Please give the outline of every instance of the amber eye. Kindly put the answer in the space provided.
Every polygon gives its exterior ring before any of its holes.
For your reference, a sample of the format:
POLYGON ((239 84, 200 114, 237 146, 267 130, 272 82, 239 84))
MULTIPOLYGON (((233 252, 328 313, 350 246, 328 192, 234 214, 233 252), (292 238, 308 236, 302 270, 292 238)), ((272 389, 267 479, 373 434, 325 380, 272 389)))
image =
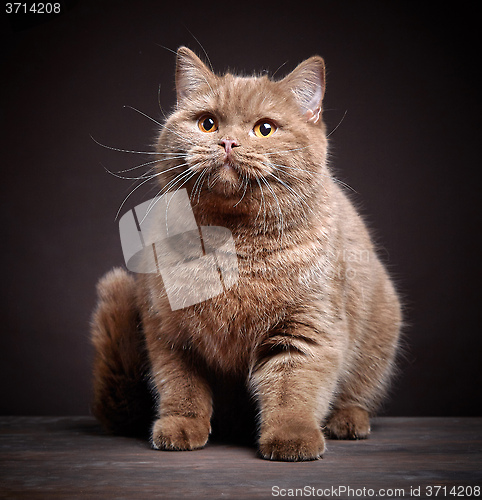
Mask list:
POLYGON ((271 136, 277 129, 275 125, 271 122, 267 121, 262 121, 258 123, 254 127, 253 131, 256 136, 261 138, 265 138, 271 136))
POLYGON ((218 128, 218 124, 217 119, 210 115, 203 115, 198 121, 198 126, 201 131, 207 133, 215 132, 218 128))

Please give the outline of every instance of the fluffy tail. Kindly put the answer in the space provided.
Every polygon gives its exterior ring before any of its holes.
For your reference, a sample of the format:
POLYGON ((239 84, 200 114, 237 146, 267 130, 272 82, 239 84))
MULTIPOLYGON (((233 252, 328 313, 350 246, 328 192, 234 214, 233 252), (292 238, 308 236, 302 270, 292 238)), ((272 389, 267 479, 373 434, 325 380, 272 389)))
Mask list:
POLYGON ((149 387, 149 364, 140 322, 139 312, 136 303, 135 279, 121 268, 116 268, 105 275, 97 284, 98 302, 92 318, 92 339, 95 349, 93 372, 94 398, 92 412, 108 431, 123 434, 143 434, 147 432, 154 417, 154 399, 149 387))

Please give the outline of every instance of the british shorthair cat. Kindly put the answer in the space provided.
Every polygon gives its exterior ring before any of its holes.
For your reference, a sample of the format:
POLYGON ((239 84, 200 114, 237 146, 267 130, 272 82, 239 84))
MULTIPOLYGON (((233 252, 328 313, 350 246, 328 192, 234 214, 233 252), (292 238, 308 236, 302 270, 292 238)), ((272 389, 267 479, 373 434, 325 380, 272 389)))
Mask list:
POLYGON ((396 355, 401 323, 401 307, 393 285, 377 255, 365 225, 327 165, 328 140, 322 117, 325 76, 324 60, 317 56, 304 60, 288 76, 276 81, 265 76, 216 75, 190 50, 182 46, 177 53, 176 79, 177 105, 161 129, 156 147, 160 190, 172 192, 182 187, 188 193, 197 225, 201 227, 227 227, 234 241, 238 275, 233 285, 209 299, 177 309, 171 307, 163 280, 158 273, 131 274, 119 268, 110 272, 98 283, 98 304, 92 320, 92 336, 96 351, 94 363, 94 413, 108 430, 123 432, 149 425, 152 448, 163 450, 191 450, 204 447, 210 435, 213 412, 222 426, 237 428, 236 415, 226 416, 215 387, 222 385, 230 401, 230 384, 244 386, 256 409, 257 443, 260 456, 270 460, 300 461, 321 458, 325 448, 325 437, 362 440, 370 434, 369 418, 385 395, 396 355))

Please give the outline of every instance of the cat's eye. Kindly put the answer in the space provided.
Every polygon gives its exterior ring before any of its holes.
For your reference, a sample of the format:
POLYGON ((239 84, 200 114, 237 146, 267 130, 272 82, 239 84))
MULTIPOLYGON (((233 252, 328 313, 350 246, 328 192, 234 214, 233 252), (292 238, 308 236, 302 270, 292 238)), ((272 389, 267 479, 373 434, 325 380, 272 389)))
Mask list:
POLYGON ((198 126, 201 131, 207 133, 215 132, 218 128, 218 123, 216 119, 216 118, 211 115, 203 115, 198 121, 198 126))
POLYGON ((277 128, 272 122, 265 120, 259 122, 254 126, 253 131, 256 137, 265 138, 271 136, 277 129, 277 128))

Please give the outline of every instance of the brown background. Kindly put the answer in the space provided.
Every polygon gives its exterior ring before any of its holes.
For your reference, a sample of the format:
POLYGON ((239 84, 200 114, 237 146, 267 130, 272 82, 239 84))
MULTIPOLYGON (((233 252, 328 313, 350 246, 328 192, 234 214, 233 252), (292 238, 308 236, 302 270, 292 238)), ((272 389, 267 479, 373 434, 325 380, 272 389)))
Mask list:
MULTIPOLYGON (((325 119, 331 131, 346 116, 332 136, 332 162, 340 178, 356 190, 353 196, 372 227, 383 258, 396 279, 406 305, 405 353, 400 362, 401 371, 384 412, 393 415, 479 415, 481 378, 480 277, 480 182, 479 178, 481 133, 479 32, 477 4, 458 2, 455 11, 450 4, 423 2, 424 8, 407 2, 317 2, 315 8, 308 3, 236 2, 197 2, 195 7, 184 2, 130 1, 81 0, 62 3, 63 14, 53 18, 3 16, 1 113, 1 247, 2 285, 0 351, 0 412, 7 414, 84 414, 89 413, 91 349, 88 338, 89 314, 95 302, 94 288, 97 278, 111 266, 123 264, 115 213, 133 185, 107 174, 103 167, 118 171, 149 160, 146 156, 115 152, 98 146, 91 138, 113 147, 147 151, 157 126, 124 106, 133 106, 155 118, 162 118, 157 98, 166 111, 174 104, 173 79, 174 55, 166 49, 185 44, 203 55, 196 38, 201 42, 218 72, 230 68, 249 73, 266 70, 280 77, 305 58, 317 53, 325 58, 328 69, 325 119)), ((153 194, 148 189, 125 205, 126 210, 153 194)))

